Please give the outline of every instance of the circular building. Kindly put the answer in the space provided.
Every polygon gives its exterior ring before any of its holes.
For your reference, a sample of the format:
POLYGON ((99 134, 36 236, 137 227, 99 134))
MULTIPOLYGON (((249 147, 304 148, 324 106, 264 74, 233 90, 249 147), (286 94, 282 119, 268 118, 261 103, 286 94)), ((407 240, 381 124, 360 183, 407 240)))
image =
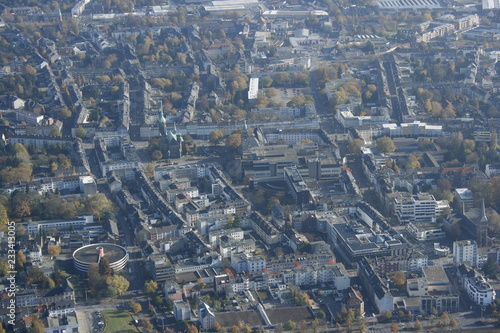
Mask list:
POLYGON ((85 273, 88 271, 90 264, 97 263, 103 258, 106 258, 109 262, 111 270, 112 269, 116 272, 124 268, 128 261, 129 257, 127 250, 121 246, 109 243, 98 243, 96 244, 92 244, 81 247, 74 251, 73 256, 74 265, 77 270, 85 273))

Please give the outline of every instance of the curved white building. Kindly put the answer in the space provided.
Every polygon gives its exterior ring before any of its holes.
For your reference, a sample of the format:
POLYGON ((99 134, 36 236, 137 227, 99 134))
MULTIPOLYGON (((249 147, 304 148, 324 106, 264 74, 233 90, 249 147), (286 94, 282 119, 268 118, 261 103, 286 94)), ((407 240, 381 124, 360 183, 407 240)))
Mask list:
POLYGON ((473 301, 478 304, 482 307, 489 305, 495 300, 496 296, 496 292, 491 286, 484 278, 484 277, 480 275, 475 275, 477 276, 471 277, 466 279, 465 284, 465 288, 467 293, 471 299, 473 301))
POLYGON ((91 263, 99 263, 101 258, 105 258, 110 262, 110 267, 116 272, 122 270, 128 262, 129 256, 127 250, 121 246, 109 243, 99 243, 95 244, 92 244, 81 247, 74 251, 73 258, 75 268, 81 272, 86 273, 88 270, 91 263))

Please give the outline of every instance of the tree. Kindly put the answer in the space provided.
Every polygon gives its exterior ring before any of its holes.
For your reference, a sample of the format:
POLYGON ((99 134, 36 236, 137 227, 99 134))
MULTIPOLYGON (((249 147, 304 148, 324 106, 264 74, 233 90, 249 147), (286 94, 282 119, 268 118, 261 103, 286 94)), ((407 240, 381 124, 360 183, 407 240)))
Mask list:
POLYGON ((217 322, 216 321, 213 328, 214 330, 215 331, 219 333, 226 333, 226 329, 223 327, 217 322))
POLYGON ((379 138, 376 140, 377 146, 382 152, 389 152, 387 153, 393 152, 397 149, 396 148, 393 141, 390 137, 385 136, 380 138, 379 138))
POLYGON ((265 91, 265 93, 266 97, 271 98, 278 96, 278 92, 276 88, 267 88, 265 91))
POLYGON ((388 322, 392 318, 392 314, 391 311, 387 310, 385 312, 381 314, 381 318, 383 322, 388 322))
POLYGON ((417 157, 415 156, 409 156, 405 164, 405 168, 407 169, 411 169, 420 168, 421 166, 421 165, 417 157))
POLYGON ((143 318, 141 321, 142 326, 147 330, 151 330, 153 327, 153 326, 148 318, 143 318))
POLYGON ((3 204, 0 204, 0 225, 6 225, 9 221, 9 220, 6 208, 5 207, 3 204))
POLYGON ((5 329, 3 324, 1 322, 0 325, 0 333, 7 333, 6 329, 5 329))
POLYGON ((396 285, 400 288, 404 286, 406 282, 406 274, 402 271, 396 271, 393 275, 393 280, 396 285))
POLYGON ((221 142, 224 137, 224 135, 221 130, 217 129, 214 129, 209 135, 209 142, 213 144, 217 145, 221 142))
POLYGON ((324 311, 323 310, 319 310, 321 311, 318 311, 317 316, 317 318, 321 320, 325 319, 326 315, 324 311))
POLYGON ((146 166, 145 171, 147 176, 150 178, 154 177, 155 165, 152 163, 148 163, 146 166))
POLYGON ((24 68, 25 73, 29 75, 36 75, 37 71, 35 68, 30 65, 25 65, 24 68))
POLYGON ((56 284, 55 284, 54 280, 49 277, 44 277, 42 285, 42 288, 47 289, 51 289, 55 288, 56 284))
POLYGON ((498 266, 495 259, 493 257, 489 256, 486 263, 485 263, 483 267, 483 271, 486 277, 495 278, 498 270, 498 266))
POLYGON ((58 245, 50 245, 48 248, 48 252, 51 257, 53 257, 59 255, 61 251, 61 247, 58 245))
POLYGON ((458 323, 456 319, 454 318, 452 318, 449 323, 449 326, 453 328, 457 327, 458 325, 458 323))
POLYGON ((145 292, 149 295, 153 295, 155 294, 158 287, 157 281, 151 280, 147 282, 146 281, 143 288, 145 292))
POLYGON ((237 325, 233 325, 230 330, 230 333, 240 333, 240 329, 237 325))
POLYGON ((59 113, 59 119, 61 120, 65 120, 71 118, 72 114, 72 113, 69 109, 65 108, 62 108, 59 113))
POLYGON ((151 158, 156 161, 161 160, 163 157, 163 155, 161 151, 159 150, 154 150, 151 154, 151 158))
POLYGON ((226 145, 231 148, 234 149, 235 149, 241 146, 242 142, 242 137, 241 133, 233 133, 227 138, 226 145))
POLYGON ((262 79, 262 84, 264 88, 270 88, 273 83, 273 79, 270 77, 267 76, 262 79))
POLYGON ((49 135, 52 136, 56 136, 61 137, 62 135, 62 134, 59 129, 56 125, 52 125, 50 131, 49 135))
POLYGON ((130 282, 124 277, 120 275, 113 275, 115 276, 111 276, 107 277, 106 282, 108 286, 108 288, 112 288, 120 295, 126 291, 127 291, 130 285, 130 282))
POLYGON ((415 322, 414 327, 415 330, 419 331, 423 329, 423 326, 421 322, 417 319, 415 322))
POLYGON ((285 331, 292 331, 294 330, 296 326, 294 322, 290 320, 288 320, 284 325, 283 327, 285 331))
POLYGON ((206 286, 206 284, 200 277, 197 281, 197 283, 200 288, 200 289, 204 289, 206 286))
POLYGON ((8 265, 6 260, 0 260, 0 277, 2 277, 6 275, 10 269, 9 265, 8 265))
POLYGON ((129 303, 131 310, 134 314, 136 314, 142 311, 142 306, 138 303, 133 300, 132 299, 129 303))
POLYGON ((44 333, 45 331, 45 327, 44 322, 37 317, 35 320, 32 320, 32 332, 35 333, 44 333))
POLYGON ((16 266, 19 268, 23 269, 26 262, 26 258, 23 252, 19 250, 16 254, 16 266))
POLYGON ((110 266, 109 260, 103 257, 101 257, 98 264, 98 271, 100 276, 107 277, 112 275, 112 270, 110 266))
POLYGON ((84 209, 83 213, 86 214, 96 216, 100 222, 102 216, 107 212, 109 212, 112 208, 112 203, 106 197, 103 193, 98 193, 84 199, 82 203, 83 203, 84 209))
POLYGON ((351 154, 359 155, 359 149, 364 146, 365 146, 365 144, 364 140, 360 139, 355 139, 348 143, 348 149, 351 154))
POLYGON ((87 130, 81 126, 79 126, 76 131, 76 136, 81 139, 85 139, 87 134, 87 130))
POLYGON ((198 333, 198 329, 197 328, 195 325, 190 325, 188 329, 187 328, 187 333, 198 333))
POLYGON ((391 332, 398 332, 400 329, 399 325, 395 323, 392 323, 390 326, 391 332))

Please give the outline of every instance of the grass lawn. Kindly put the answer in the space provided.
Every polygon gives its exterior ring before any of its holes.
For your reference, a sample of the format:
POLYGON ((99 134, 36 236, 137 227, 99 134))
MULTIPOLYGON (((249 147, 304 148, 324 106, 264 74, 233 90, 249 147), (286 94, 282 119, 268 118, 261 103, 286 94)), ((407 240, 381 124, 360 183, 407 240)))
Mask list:
POLYGON ((103 318, 105 323, 105 329, 102 333, 135 333, 139 331, 133 323, 132 317, 129 313, 122 311, 111 310, 107 311, 102 311, 103 318))

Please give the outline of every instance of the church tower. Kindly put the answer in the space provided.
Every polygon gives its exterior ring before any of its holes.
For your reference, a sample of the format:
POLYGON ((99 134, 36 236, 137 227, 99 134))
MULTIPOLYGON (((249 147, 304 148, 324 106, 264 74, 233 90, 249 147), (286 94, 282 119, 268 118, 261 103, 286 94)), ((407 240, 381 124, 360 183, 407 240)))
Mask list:
POLYGON ((159 121, 159 131, 160 137, 166 138, 165 137, 167 136, 166 129, 166 119, 164 116, 163 110, 160 110, 159 121))
POLYGON ((479 221, 477 222, 476 227, 476 237, 478 245, 478 247, 483 247, 487 246, 488 221, 486 214, 484 198, 482 202, 481 213, 481 217, 479 221))

